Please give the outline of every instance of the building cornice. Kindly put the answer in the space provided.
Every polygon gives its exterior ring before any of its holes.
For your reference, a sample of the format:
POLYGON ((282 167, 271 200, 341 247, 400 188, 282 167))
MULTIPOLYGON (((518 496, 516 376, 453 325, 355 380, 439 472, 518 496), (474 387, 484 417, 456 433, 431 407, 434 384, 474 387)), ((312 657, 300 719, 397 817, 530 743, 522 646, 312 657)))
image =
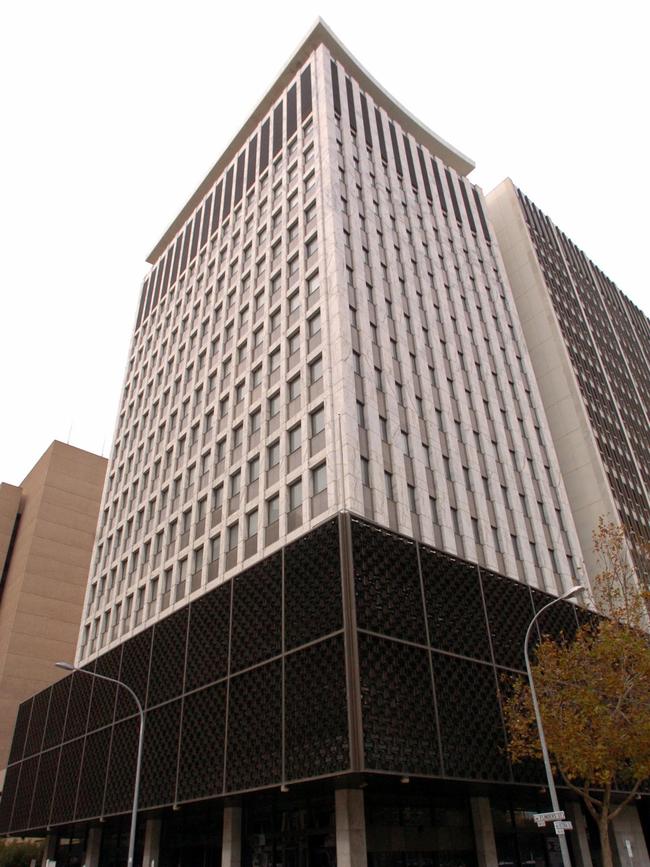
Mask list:
POLYGON ((325 46, 333 57, 355 78, 363 90, 369 94, 377 105, 385 109, 402 127, 433 154, 462 175, 468 175, 475 166, 474 162, 432 131, 409 112, 376 81, 341 42, 323 20, 319 18, 241 128, 146 258, 151 265, 157 261, 197 206, 201 202, 212 186, 223 173, 258 125, 262 122, 281 94, 304 64, 313 51, 321 45, 325 46))

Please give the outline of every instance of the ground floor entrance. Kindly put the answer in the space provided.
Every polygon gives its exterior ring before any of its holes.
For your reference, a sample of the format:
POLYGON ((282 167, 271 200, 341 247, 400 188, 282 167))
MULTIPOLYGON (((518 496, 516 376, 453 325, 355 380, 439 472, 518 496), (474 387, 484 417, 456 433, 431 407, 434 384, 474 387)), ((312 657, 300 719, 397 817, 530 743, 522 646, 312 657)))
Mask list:
MULTIPOLYGON (((549 809, 544 791, 497 787, 481 791, 467 786, 403 780, 369 780, 344 788, 328 784, 292 787, 290 791, 271 790, 226 801, 211 800, 153 812, 141 818, 138 826, 135 867, 563 867, 558 842, 552 827, 538 828, 533 819, 534 814, 549 809)), ((130 816, 107 817, 102 824, 61 829, 47 840, 48 867, 126 867, 130 816)), ((573 867, 600 867, 600 854, 596 830, 575 801, 563 805, 575 829, 567 835, 573 867)), ((640 820, 641 812, 634 805, 625 814, 616 848, 620 867, 646 867, 650 864, 640 820), (624 855, 631 848, 636 857, 627 864, 624 855)))

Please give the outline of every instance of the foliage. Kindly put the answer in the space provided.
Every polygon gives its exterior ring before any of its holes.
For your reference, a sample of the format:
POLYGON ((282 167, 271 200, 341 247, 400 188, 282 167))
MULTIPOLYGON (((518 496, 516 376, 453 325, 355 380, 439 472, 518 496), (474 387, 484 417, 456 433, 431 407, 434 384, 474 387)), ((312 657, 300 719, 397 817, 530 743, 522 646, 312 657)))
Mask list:
POLYGON ((42 844, 38 842, 13 840, 0 840, 0 867, 30 867, 30 864, 34 859, 37 865, 41 865, 42 853, 42 844))
MULTIPOLYGON (((560 775, 568 787, 580 795, 599 827, 604 865, 612 864, 607 827, 650 777, 650 640, 646 631, 648 597, 644 575, 638 575, 632 566, 625 534, 621 527, 600 521, 594 536, 594 547, 604 568, 592 581, 594 606, 601 615, 579 629, 574 639, 557 643, 545 636, 536 649, 533 676, 547 743, 555 773, 560 775), (624 796, 613 799, 613 793, 622 791, 624 796)), ((528 681, 523 679, 515 682, 504 708, 509 736, 509 753, 513 762, 542 757, 528 681)))

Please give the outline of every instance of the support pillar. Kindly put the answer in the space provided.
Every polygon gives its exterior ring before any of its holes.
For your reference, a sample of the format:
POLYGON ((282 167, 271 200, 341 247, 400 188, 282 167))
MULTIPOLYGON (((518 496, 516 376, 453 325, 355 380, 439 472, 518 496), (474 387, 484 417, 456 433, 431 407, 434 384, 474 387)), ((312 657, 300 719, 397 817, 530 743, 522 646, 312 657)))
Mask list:
POLYGON ((150 818, 146 819, 142 867, 158 867, 160 848, 161 822, 161 818, 150 818))
POLYGON ((222 850, 221 867, 241 867, 241 838, 242 816, 242 808, 238 806, 224 806, 223 815, 222 850))
POLYGON ((336 847, 337 867, 367 867, 367 854, 364 797, 363 789, 338 789, 335 793, 336 847))
POLYGON ((83 867, 99 867, 99 863, 101 846, 101 838, 102 830, 101 826, 94 826, 89 829, 86 840, 86 845, 84 855, 83 867))
POLYGON ((51 833, 47 836, 42 858, 41 867, 49 867, 49 865, 54 863, 56 852, 56 847, 58 838, 56 833, 51 833))
POLYGON ((586 820, 580 803, 576 801, 571 802, 567 802, 565 808, 567 818, 573 823, 573 831, 569 832, 573 849, 576 867, 593 867, 587 832, 586 820))
POLYGON ((474 832, 474 836, 478 867, 497 867, 498 859, 489 797, 471 797, 470 801, 474 832))
POLYGON ((624 808, 618 816, 612 822, 610 837, 619 857, 621 867, 645 867, 650 863, 650 859, 643 832, 638 811, 634 805, 630 804, 624 808))

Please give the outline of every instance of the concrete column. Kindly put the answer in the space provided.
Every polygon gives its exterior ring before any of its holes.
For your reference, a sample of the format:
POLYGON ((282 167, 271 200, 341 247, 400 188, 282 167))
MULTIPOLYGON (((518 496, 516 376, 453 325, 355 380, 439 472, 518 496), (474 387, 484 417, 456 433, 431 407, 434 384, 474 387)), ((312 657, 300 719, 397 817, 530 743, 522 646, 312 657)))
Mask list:
POLYGON ((58 837, 56 833, 52 834, 48 834, 43 852, 42 867, 49 867, 49 865, 54 863, 56 851, 56 846, 58 837))
POLYGON ((336 848, 337 860, 337 867, 367 867, 367 853, 364 799, 363 789, 338 789, 335 793, 336 848))
POLYGON ((470 801, 474 832, 475 845, 477 857, 478 867, 497 867, 498 861, 489 797, 471 797, 470 801))
POLYGON ((161 818, 150 818, 146 820, 144 844, 142 865, 145 867, 158 867, 160 847, 161 825, 161 818))
POLYGON ((94 826, 89 829, 86 841, 86 846, 84 854, 84 867, 99 867, 99 863, 101 843, 101 838, 102 830, 101 826, 94 826))
POLYGON ((221 867, 241 867, 241 837, 242 815, 242 808, 238 806, 225 806, 223 814, 222 850, 221 867))
POLYGON ((586 826, 586 822, 581 803, 576 801, 572 802, 567 802, 565 806, 566 818, 573 822, 573 831, 568 832, 570 836, 576 863, 576 867, 593 867, 592 859, 588 841, 586 826))
POLYGON ((650 864, 650 860, 642 828, 638 811, 634 805, 628 805, 622 811, 612 822, 612 832, 613 844, 618 854, 621 867, 646 867, 650 864))

